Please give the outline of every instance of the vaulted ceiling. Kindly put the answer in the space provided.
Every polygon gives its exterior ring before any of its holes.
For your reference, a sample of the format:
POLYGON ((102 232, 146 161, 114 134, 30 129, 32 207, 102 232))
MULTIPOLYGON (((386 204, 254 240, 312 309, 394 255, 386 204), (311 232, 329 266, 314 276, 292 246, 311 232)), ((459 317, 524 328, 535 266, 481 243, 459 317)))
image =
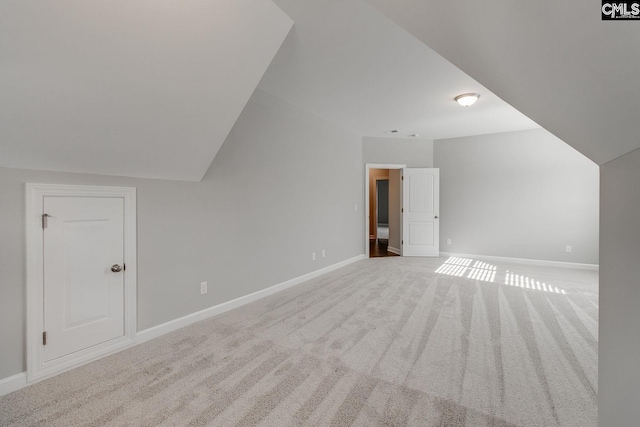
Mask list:
POLYGON ((107 1, 61 0, 51 1, 21 0, 1 2, 0 14, 0 166, 183 180, 200 180, 209 166, 293 24, 290 18, 269 0, 204 0, 170 1, 111 0, 107 1))
POLYGON ((274 0, 296 23, 264 77, 259 88, 364 136, 385 136, 384 131, 395 129, 400 131, 397 136, 417 134, 426 139, 446 138, 533 128, 537 125, 362 0, 274 0), (472 108, 464 109, 452 101, 455 96, 467 92, 481 93, 480 101, 472 108))
POLYGON ((453 2, 429 0, 366 0, 372 5, 413 35, 483 84, 493 92, 598 164, 605 163, 640 147, 637 122, 640 109, 640 85, 636 83, 640 72, 640 21, 601 21, 600 3, 577 0, 553 1, 549 0, 533 1, 494 0, 490 1, 460 0, 453 2))
MULTIPOLYGON (((470 67, 463 59, 468 54, 483 64, 501 56, 493 47, 482 47, 490 55, 483 57, 473 50, 480 46, 472 33, 460 38, 449 29, 439 28, 445 36, 435 36, 420 27, 438 27, 438 18, 430 16, 415 20, 411 12, 428 13, 430 1, 344 0, 201 0, 169 1, 116 0, 107 2, 25 0, 1 3, 0 14, 0 166, 200 181, 256 87, 363 136, 385 136, 384 131, 398 128, 400 137, 419 133, 420 138, 434 139, 535 128, 536 123, 500 98, 533 113, 529 116, 548 123, 553 114, 541 114, 512 92, 515 77, 494 67, 499 76, 487 79, 488 68, 470 67), (480 92, 480 102, 466 110, 453 102, 453 96, 466 92, 480 92), (480 83, 461 71, 447 59, 477 78, 480 83)), ((541 90, 539 79, 523 79, 535 93, 541 90)), ((549 111, 568 106, 560 102, 549 111)))

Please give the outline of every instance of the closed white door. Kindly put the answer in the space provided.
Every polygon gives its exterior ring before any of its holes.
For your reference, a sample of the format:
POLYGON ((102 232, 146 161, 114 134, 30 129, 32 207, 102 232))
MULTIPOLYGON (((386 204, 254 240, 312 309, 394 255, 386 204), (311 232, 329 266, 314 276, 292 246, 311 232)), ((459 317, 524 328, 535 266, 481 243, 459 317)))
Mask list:
POLYGON ((439 256, 439 169, 429 168, 403 168, 403 245, 402 256, 414 256, 435 257, 439 256))
POLYGON ((43 274, 44 330, 46 334, 46 343, 43 335, 44 353, 44 363, 125 336, 124 253, 124 201, 122 197, 73 197, 45 196, 43 202, 43 274))

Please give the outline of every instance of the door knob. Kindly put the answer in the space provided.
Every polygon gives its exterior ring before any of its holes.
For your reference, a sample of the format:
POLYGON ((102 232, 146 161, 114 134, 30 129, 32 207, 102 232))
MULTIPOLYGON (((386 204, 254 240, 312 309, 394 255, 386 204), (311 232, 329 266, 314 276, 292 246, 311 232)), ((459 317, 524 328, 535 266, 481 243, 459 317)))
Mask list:
POLYGON ((116 264, 115 264, 111 266, 111 271, 116 273, 122 271, 122 267, 120 265, 116 264))

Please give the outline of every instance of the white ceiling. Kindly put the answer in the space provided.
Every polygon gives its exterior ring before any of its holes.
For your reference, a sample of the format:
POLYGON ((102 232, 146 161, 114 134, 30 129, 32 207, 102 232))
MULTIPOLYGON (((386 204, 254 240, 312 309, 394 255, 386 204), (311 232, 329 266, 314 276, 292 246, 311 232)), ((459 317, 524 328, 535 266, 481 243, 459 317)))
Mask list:
POLYGON ((640 86, 637 82, 640 71, 640 24, 636 21, 602 21, 600 17, 600 3, 577 0, 553 1, 529 1, 495 0, 486 3, 473 0, 459 0, 452 2, 429 0, 367 0, 427 45, 434 49, 541 125, 597 163, 602 164, 640 147, 637 122, 640 109, 640 86))
POLYGON ((206 171, 294 22, 269 0, 153 0, 115 0, 107 1, 61 0, 51 1, 22 0, 1 2, 0 12, 0 166, 183 180, 200 180, 206 171))
POLYGON ((0 166, 200 181, 256 87, 363 136, 387 136, 382 132, 398 128, 400 137, 418 133, 420 139, 437 139, 534 128, 538 126, 363 0, 247 0, 175 0, 89 2, 82 0, 59 0, 55 2, 24 0, 0 4, 0 166), (455 104, 453 97, 466 91, 482 94, 477 104, 466 109, 455 104))
POLYGON ((510 106, 362 0, 273 0, 296 22, 294 27, 282 46, 260 84, 259 88, 364 136, 387 136, 382 132, 392 129, 400 130, 399 136, 419 134, 420 138, 435 139, 527 129, 539 126, 510 106), (477 92, 482 96, 475 106, 466 109, 457 105, 452 98, 464 92, 477 92))

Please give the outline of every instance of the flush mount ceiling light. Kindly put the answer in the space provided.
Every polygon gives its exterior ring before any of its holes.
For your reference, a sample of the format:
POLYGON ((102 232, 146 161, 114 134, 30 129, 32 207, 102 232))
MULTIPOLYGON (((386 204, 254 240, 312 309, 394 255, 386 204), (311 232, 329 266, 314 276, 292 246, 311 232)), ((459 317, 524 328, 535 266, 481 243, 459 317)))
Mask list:
POLYGON ((467 94, 462 94, 455 97, 455 101, 457 101, 459 105, 466 107, 473 105, 478 99, 481 95, 474 93, 465 93, 467 94))

